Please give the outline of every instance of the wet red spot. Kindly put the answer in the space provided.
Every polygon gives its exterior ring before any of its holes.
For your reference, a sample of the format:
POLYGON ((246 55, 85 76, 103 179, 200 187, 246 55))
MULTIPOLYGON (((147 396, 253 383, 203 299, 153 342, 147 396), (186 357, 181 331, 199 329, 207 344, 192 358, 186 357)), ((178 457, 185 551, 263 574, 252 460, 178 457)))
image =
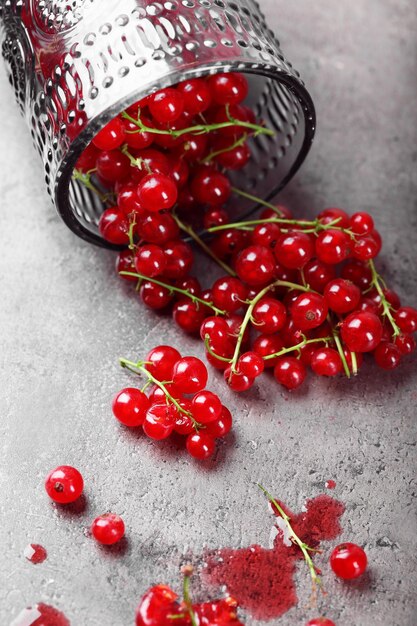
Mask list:
POLYGON ((42 546, 38 544, 28 544, 24 551, 24 555, 28 560, 34 564, 39 564, 45 561, 47 557, 47 553, 46 549, 42 546))
MULTIPOLYGON (((242 549, 225 548, 209 554, 207 558, 207 568, 204 575, 209 584, 217 586, 226 585, 228 592, 238 601, 240 606, 249 611, 255 619, 266 620, 279 617, 296 604, 297 600, 294 578, 297 561, 304 559, 298 546, 288 546, 284 544, 282 532, 279 528, 272 550, 255 545, 242 549)), ((285 508, 291 519, 291 523, 295 533, 306 543, 312 547, 317 547, 321 541, 335 539, 342 531, 338 520, 344 511, 344 505, 327 495, 322 495, 307 501, 305 512, 294 515, 285 508)))
POLYGON ((32 607, 28 607, 22 610, 16 618, 11 622, 10 626, 71 626, 69 621, 62 612, 52 606, 40 603, 32 607))
POLYGON ((336 485, 336 482, 333 480, 331 479, 327 481, 326 480, 325 487, 328 489, 335 489, 336 485))

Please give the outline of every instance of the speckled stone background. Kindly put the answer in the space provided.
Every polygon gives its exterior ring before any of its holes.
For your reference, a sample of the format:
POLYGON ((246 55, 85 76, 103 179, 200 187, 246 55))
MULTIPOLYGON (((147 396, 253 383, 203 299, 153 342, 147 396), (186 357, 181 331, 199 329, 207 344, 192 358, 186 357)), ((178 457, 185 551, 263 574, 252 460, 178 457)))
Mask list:
MULTIPOLYGON (((202 354, 201 345, 181 335, 169 320, 142 309, 135 295, 114 276, 114 254, 91 247, 74 237, 52 210, 44 188, 41 168, 2 71, 0 75, 1 147, 0 155, 1 327, 1 502, 0 623, 6 626, 26 606, 42 600, 63 610, 74 626, 129 626, 139 597, 152 582, 176 583, 179 562, 189 549, 198 554, 206 547, 270 545, 272 522, 267 505, 253 483, 259 480, 297 511, 306 499, 325 491, 325 480, 334 479, 338 485, 332 494, 346 503, 342 540, 353 540, 366 547, 370 563, 369 574, 357 584, 347 585, 335 580, 327 566, 328 544, 321 560, 328 594, 319 605, 340 626, 412 626, 416 624, 416 529, 415 498, 417 359, 393 373, 383 373, 368 363, 356 381, 310 379, 305 388, 290 396, 265 378, 256 390, 243 397, 232 397, 216 375, 211 377, 212 388, 221 391, 236 418, 235 435, 220 447, 215 461, 203 469, 169 445, 156 445, 119 427, 111 417, 109 402, 113 393, 129 382, 129 375, 118 368, 117 356, 138 357, 163 339, 189 353, 202 354), (56 510, 42 489, 46 471, 61 463, 77 465, 86 479, 85 509, 56 510), (121 550, 102 550, 85 534, 92 517, 109 509, 122 514, 127 526, 127 541, 121 550), (29 542, 43 543, 50 555, 42 565, 33 566, 22 555, 29 542)), ((385 241, 381 264, 390 283, 408 303, 416 305, 416 215, 417 101, 416 50, 417 14, 414 0, 292 0, 263 0, 263 7, 287 54, 305 78, 316 102, 319 122, 317 140, 304 167, 281 197, 299 214, 310 215, 327 205, 372 210, 385 241)), ((299 605, 273 624, 301 625, 320 611, 306 609, 309 590, 307 571, 300 563, 297 576, 299 605)), ((246 625, 258 623, 246 616, 246 625)))

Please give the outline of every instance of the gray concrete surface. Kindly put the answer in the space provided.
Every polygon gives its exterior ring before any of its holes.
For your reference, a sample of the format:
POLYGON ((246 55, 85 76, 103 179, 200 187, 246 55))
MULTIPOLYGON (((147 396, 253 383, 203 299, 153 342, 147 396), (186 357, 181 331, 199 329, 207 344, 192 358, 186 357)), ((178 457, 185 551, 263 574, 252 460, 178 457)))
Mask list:
MULTIPOLYGON (((219 449, 216 463, 203 470, 168 445, 157 446, 117 427, 108 407, 112 394, 130 381, 127 374, 117 368, 117 356, 139 356, 163 338, 187 352, 201 354, 201 346, 182 336, 169 321, 141 308, 134 294, 120 283, 113 271, 114 254, 91 247, 73 236, 53 212, 44 189, 41 169, 2 72, 0 76, 1 146, 0 157, 1 327, 1 495, 0 624, 7 626, 23 607, 43 600, 62 609, 75 626, 129 626, 139 597, 154 580, 176 584, 178 564, 188 549, 200 554, 204 547, 246 546, 255 541, 269 546, 271 522, 265 503, 253 483, 259 480, 298 511, 306 498, 324 492, 327 478, 338 483, 333 495, 346 503, 343 538, 365 545, 370 561, 369 575, 357 586, 337 583, 322 558, 328 595, 319 602, 339 626, 412 626, 416 624, 416 531, 415 496, 417 361, 411 360, 395 373, 383 373, 368 365, 356 381, 310 379, 306 389, 290 397, 264 380, 255 391, 239 399, 226 392, 217 376, 211 378, 213 388, 221 391, 236 417, 235 436, 219 449), (63 462, 79 467, 86 480, 86 509, 62 512, 49 504, 43 489, 43 478, 50 468, 63 462), (122 550, 102 550, 84 533, 94 515, 110 509, 125 516, 128 540, 122 550), (37 567, 26 561, 22 552, 30 541, 46 546, 49 558, 37 567)), ((308 216, 325 205, 340 205, 351 210, 372 209, 385 241, 382 263, 390 283, 408 303, 416 305, 416 56, 416 12, 414 0, 322 0, 316 4, 306 0, 263 0, 263 6, 288 55, 306 79, 317 105, 319 124, 318 137, 308 161, 281 199, 308 216)), ((300 565, 297 577, 299 605, 273 624, 302 625, 316 612, 306 608, 309 590, 306 570, 300 565)))

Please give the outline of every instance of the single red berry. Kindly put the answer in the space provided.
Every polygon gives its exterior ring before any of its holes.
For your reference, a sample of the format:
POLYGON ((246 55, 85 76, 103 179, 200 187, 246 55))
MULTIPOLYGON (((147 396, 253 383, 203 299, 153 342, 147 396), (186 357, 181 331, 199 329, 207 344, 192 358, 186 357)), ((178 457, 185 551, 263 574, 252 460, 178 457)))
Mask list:
POLYGON ((281 235, 274 249, 274 253, 277 260, 283 267, 290 269, 300 269, 305 266, 308 261, 314 256, 314 245, 310 235, 301 232, 295 231, 281 235))
MULTIPOLYGON (((200 283, 197 278, 192 276, 188 276, 178 279, 175 283, 176 287, 188 292, 188 293, 196 296, 200 296, 202 291, 200 283)), ((182 295, 178 293, 178 298, 182 300, 182 295)))
POLYGON ((54 502, 61 504, 66 504, 71 503, 78 499, 82 493, 84 485, 83 478, 80 472, 74 467, 63 465, 56 468, 48 473, 45 482, 45 488, 48 495, 54 502))
POLYGON ((248 289, 238 278, 226 276, 216 280, 212 288, 211 292, 213 304, 218 308, 227 312, 228 313, 233 313, 237 311, 242 307, 246 300, 248 295, 248 289))
POLYGON ((251 388, 254 383, 254 379, 242 373, 233 371, 230 365, 224 370, 224 378, 228 385, 233 391, 238 392, 243 392, 251 388))
MULTIPOLYGON (((252 110, 248 107, 240 105, 231 105, 227 108, 226 106, 220 106, 215 109, 213 118, 209 120, 217 124, 230 123, 230 118, 242 122, 256 123, 256 119, 252 110)), ((234 138, 241 137, 251 131, 241 125, 234 125, 223 127, 221 130, 222 137, 234 138)))
POLYGON ((272 297, 264 296, 254 306, 252 314, 252 323, 256 329, 264 334, 273 334, 282 329, 285 323, 287 314, 286 311, 286 307, 279 301, 272 297))
POLYGON ((306 376, 306 369, 302 362, 298 358, 287 356, 281 356, 278 360, 274 368, 274 377, 279 383, 288 389, 291 390, 298 388, 304 381, 306 376))
POLYGON ((350 281, 359 287, 360 289, 365 290, 370 286, 372 279, 372 273, 369 267, 365 264, 355 259, 351 259, 343 267, 341 271, 341 277, 345 279, 350 281))
POLYGON ((232 427, 233 420, 232 415, 228 408, 222 405, 222 407, 220 415, 217 419, 206 424, 204 432, 210 435, 215 438, 222 438, 226 436, 230 431, 232 427))
POLYGON ((207 82, 204 79, 198 78, 184 81, 178 84, 177 91, 183 95, 184 110, 192 116, 200 114, 209 108, 212 98, 207 82))
POLYGON ((161 89, 161 90, 150 96, 148 103, 149 110, 153 118, 159 122, 164 123, 168 123, 173 122, 179 118, 184 110, 184 99, 182 94, 176 89, 170 88, 161 89))
POLYGON ((208 334, 211 346, 219 346, 228 340, 228 336, 229 328, 225 319, 221 317, 214 316, 210 316, 205 319, 200 328, 200 336, 203 341, 205 341, 208 334))
POLYGON ((303 271, 305 282, 312 290, 322 293, 329 282, 336 278, 336 271, 334 265, 328 265, 319 260, 320 259, 313 258, 304 266, 303 271))
POLYGON ((139 246, 136 250, 134 261, 137 272, 149 277, 155 277, 163 273, 167 263, 165 254, 161 247, 154 244, 146 244, 142 246, 139 246))
POLYGON ((401 359, 401 351, 396 344, 385 341, 381 341, 373 353, 375 362, 380 368, 387 370, 391 370, 396 368, 399 366, 401 359))
POLYGON ((343 366, 341 358, 337 350, 330 348, 319 348, 313 352, 310 363, 313 372, 321 376, 335 376, 342 372, 343 366))
POLYGON ((201 460, 205 460, 211 457, 214 453, 216 444, 214 439, 211 435, 207 434, 203 431, 188 435, 186 442, 186 447, 189 454, 194 458, 201 460))
POLYGON ((414 308, 409 306, 400 307, 395 313, 394 318, 396 323, 402 332, 410 334, 417 331, 417 310, 414 308))
POLYGON ((152 309, 157 310, 163 309, 171 303, 173 296, 169 289, 161 286, 149 281, 144 281, 141 286, 140 291, 140 296, 145 305, 152 309))
POLYGON ((124 213, 127 216, 134 215, 143 214, 143 209, 139 201, 136 191, 136 185, 130 182, 120 186, 118 190, 117 199, 117 205, 120 211, 124 213))
POLYGON ((349 227, 352 232, 357 235, 364 235, 370 233, 374 230, 374 222, 372 216, 365 212, 359 212, 354 214, 350 218, 349 223, 349 227))
POLYGON ((264 359, 255 352, 246 352, 240 356, 238 360, 237 367, 238 372, 250 378, 255 378, 261 375, 264 370, 264 359))
POLYGON ((227 170, 239 170, 246 166, 250 159, 251 153, 247 144, 238 145, 227 150, 227 146, 230 145, 230 139, 223 138, 214 143, 212 146, 219 150, 223 149, 224 151, 219 153, 215 158, 216 163, 227 170))
POLYGON ((244 100, 248 93, 248 84, 246 79, 242 74, 234 73, 225 74, 223 73, 209 77, 208 84, 210 90, 214 101, 218 104, 238 104, 244 100))
MULTIPOLYGON (((162 388, 155 384, 151 388, 148 397, 150 404, 159 404, 166 403, 167 396, 165 392, 162 388)), ((184 399, 184 395, 176 389, 176 388, 173 384, 168 382, 164 382, 164 387, 167 392, 175 399, 182 402, 184 399)))
MULTIPOLYGON (((153 143, 155 135, 153 133, 145 131, 139 131, 138 126, 127 118, 122 120, 125 135, 124 140, 130 149, 139 150, 147 148, 153 143)), ((149 128, 152 128, 152 122, 148 118, 141 114, 140 119, 143 124, 149 128)))
POLYGON ((348 349, 353 352, 369 352, 374 350, 381 341, 383 330, 382 324, 379 318, 373 313, 365 311, 351 313, 341 324, 341 336, 348 349))
POLYGON ((327 618, 321 617, 317 618, 315 618, 309 621, 306 625, 307 626, 336 626, 335 623, 331 620, 327 618))
MULTIPOLYGON (((182 412, 178 412, 175 423, 174 430, 179 434, 184 436, 195 432, 195 428, 194 423, 190 416, 182 412)), ((182 407, 187 411, 191 413, 191 402, 187 399, 183 399, 180 403, 182 407)))
POLYGON ((159 345, 151 350, 147 355, 145 359, 145 367, 150 374, 160 381, 171 381, 175 364, 181 359, 181 355, 177 349, 167 345, 159 345))
MULTIPOLYGON (((143 596, 139 605, 136 610, 135 622, 136 626, 168 626, 171 622, 170 615, 177 615, 181 611, 180 606, 176 601, 179 596, 166 585, 156 585, 148 590, 143 596)), ((185 626, 186 620, 179 619, 174 622, 178 622, 178 626, 185 626)))
POLYGON ((191 409, 194 419, 201 424, 206 424, 219 418, 222 410, 222 405, 218 396, 212 392, 207 390, 203 390, 194 395, 191 404, 191 409))
POLYGON ((271 281, 274 276, 275 266, 275 259, 271 249, 262 246, 254 245, 246 248, 240 252, 237 258, 235 266, 236 272, 242 281, 251 286, 265 285, 271 281))
POLYGON ((211 340, 209 344, 211 352, 207 351, 205 355, 208 363, 218 370, 226 370, 229 366, 233 356, 234 350, 234 345, 229 341, 228 343, 217 346, 213 346, 211 340))
POLYGON ((101 150, 114 150, 120 146, 125 140, 125 135, 124 126, 119 117, 115 117, 100 131, 96 135, 93 140, 94 145, 101 150))
POLYGON ((210 246, 213 251, 220 259, 224 259, 233 254, 236 254, 245 247, 246 243, 244 232, 233 229, 223 231, 211 241, 210 246))
POLYGON ((207 230, 214 227, 226 224, 229 222, 229 217, 227 212, 223 209, 216 207, 214 208, 210 208, 205 212, 203 220, 203 224, 205 229, 207 230))
POLYGON ((146 414, 143 424, 143 430, 148 437, 155 440, 161 440, 170 436, 175 426, 176 412, 173 406, 168 404, 164 403, 151 405, 146 414))
POLYGON ((94 169, 99 153, 99 149, 91 142, 84 150, 81 154, 76 163, 75 168, 80 171, 86 173, 89 171, 94 169))
POLYGON ((277 357, 265 359, 266 357, 279 352, 284 348, 284 343, 279 335, 262 335, 257 336, 252 346, 253 351, 264 359, 264 367, 267 368, 274 367, 278 362, 280 357, 277 357))
POLYGON ((411 354, 415 350, 416 346, 416 342, 412 335, 408 334, 401 334, 396 337, 394 343, 399 349, 402 355, 406 355, 411 354))
POLYGON ((173 180, 164 174, 153 173, 145 176, 140 182, 138 186, 137 191, 140 203, 145 210, 153 212, 172 208, 177 200, 178 194, 177 186, 173 180))
POLYGON ((100 234, 108 241, 111 243, 121 245, 129 243, 129 223, 126 217, 118 208, 114 207, 105 210, 101 215, 98 226, 100 234))
POLYGON ((330 265, 334 265, 346 259, 350 253, 351 244, 349 236, 342 231, 336 230, 327 230, 320 233, 317 238, 315 244, 317 257, 323 262, 330 265))
POLYGON ((123 275, 122 272, 126 272, 135 273, 134 256, 131 250, 125 249, 119 253, 116 262, 116 270, 119 276, 124 280, 137 283, 138 279, 134 276, 123 275))
POLYGON ((335 222, 335 220, 339 220, 334 225, 340 228, 348 228, 350 221, 349 215, 343 210, 339 208, 332 207, 325 209, 319 213, 317 217, 321 224, 327 224, 335 222))
POLYGON ((193 263, 194 257, 192 249, 190 245, 180 240, 168 241, 163 245, 163 249, 165 257, 165 268, 163 273, 166 277, 174 279, 180 279, 186 276, 190 271, 193 263))
POLYGON ((192 163, 200 160, 206 156, 208 147, 208 140, 207 135, 203 134, 199 135, 195 135, 188 137, 173 150, 174 155, 180 158, 184 158, 187 162, 192 163))
POLYGON ((321 325, 325 320, 328 313, 328 306, 326 300, 322 295, 312 292, 307 292, 298 296, 291 306, 290 313, 296 327, 303 331, 315 328, 321 325))
POLYGON ((266 223, 264 224, 258 224, 252 233, 252 244, 267 247, 271 249, 274 249, 281 235, 281 232, 278 224, 272 223, 266 223))
POLYGON ((97 156, 96 167, 98 176, 107 183, 114 183, 126 179, 130 173, 130 163, 128 157, 118 150, 114 150, 110 151, 103 151, 97 156))
POLYGON ((225 175, 210 167, 204 166, 198 170, 191 181, 191 185, 190 189, 192 194, 199 203, 215 206, 225 204, 230 197, 231 189, 231 184, 229 180, 225 175))
POLYGON ((183 393, 195 393, 204 389, 207 383, 208 375, 207 370, 204 364, 200 359, 190 356, 180 358, 175 364, 173 371, 172 379, 176 387, 183 393))
POLYGON ((171 164, 168 156, 158 149, 146 149, 138 152, 137 155, 140 159, 137 168, 131 168, 131 175, 135 182, 140 182, 148 173, 161 174, 170 177, 171 175, 171 164))
POLYGON ((340 578, 348 580, 357 578, 365 572, 367 565, 367 557, 365 551, 359 546, 353 543, 345 543, 336 547, 331 554, 330 559, 330 565, 334 573, 340 578))
POLYGON ((122 539, 125 533, 125 526, 123 520, 119 515, 112 513, 106 513, 96 518, 91 525, 91 532, 95 540, 104 545, 113 545, 122 539))
POLYGON ((153 213, 139 219, 136 228, 137 233, 140 238, 147 242, 158 244, 160 245, 169 241, 177 239, 179 235, 179 228, 173 217, 168 213, 153 213))
POLYGON ((197 302, 193 302, 188 298, 184 297, 175 304, 173 310, 173 318, 177 325, 184 331, 191 334, 195 334, 199 332, 201 326, 208 312, 207 307, 197 302))
POLYGON ((118 392, 112 401, 112 407, 113 413, 117 420, 129 427, 134 427, 142 425, 147 411, 150 405, 150 402, 147 396, 141 391, 135 388, 125 388, 118 392))
POLYGON ((375 258, 379 253, 381 249, 381 244, 379 240, 373 236, 373 233, 371 233, 357 238, 353 245, 352 249, 352 253, 353 257, 357 259, 362 261, 366 261, 375 258))
POLYGON ((335 279, 328 283, 324 290, 324 296, 330 309, 339 314, 344 314, 356 309, 359 303, 361 296, 360 290, 356 285, 349 281, 344 279, 335 279))

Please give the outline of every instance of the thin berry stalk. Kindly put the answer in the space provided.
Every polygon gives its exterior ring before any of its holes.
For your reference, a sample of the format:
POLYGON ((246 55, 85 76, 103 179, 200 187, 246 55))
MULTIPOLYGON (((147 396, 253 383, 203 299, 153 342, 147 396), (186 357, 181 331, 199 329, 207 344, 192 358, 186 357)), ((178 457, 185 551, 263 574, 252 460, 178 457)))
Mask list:
POLYGON ((333 337, 329 336, 327 337, 323 337, 310 339, 304 338, 304 340, 298 344, 283 349, 275 353, 269 355, 263 356, 263 360, 267 360, 282 356, 283 355, 289 353, 293 351, 298 351, 305 346, 310 344, 323 342, 327 343, 333 339, 333 337))
MULTIPOLYGON (((290 219, 282 217, 273 218, 250 220, 243 222, 230 223, 212 227, 206 231, 210 233, 215 233, 219 231, 228 229, 249 230, 253 230, 258 225, 262 225, 270 223, 290 225, 294 225, 300 227, 300 232, 309 233, 316 233, 325 230, 333 229, 342 231, 351 236, 353 235, 349 229, 338 227, 337 224, 341 218, 337 218, 326 224, 321 223, 319 219, 311 220, 304 220, 290 219)), ((261 200, 252 196, 251 198, 257 201, 261 200)), ((289 232, 285 229, 281 228, 281 232, 289 232)), ((272 204, 270 208, 273 208, 272 204)))
POLYGON ((183 597, 184 603, 189 614, 192 626, 199 626, 194 612, 192 607, 192 603, 190 591, 190 576, 185 574, 183 582, 183 597))
POLYGON ((238 147, 244 145, 249 135, 245 134, 244 135, 235 140, 231 145, 225 148, 214 151, 208 154, 201 162, 206 164, 209 163, 218 156, 219 156, 233 150, 238 147))
POLYGON ((103 194, 91 181, 91 174, 96 170, 91 170, 86 173, 84 173, 77 169, 74 169, 72 176, 73 180, 80 182, 84 186, 91 191, 96 194, 103 203, 109 203, 109 194, 103 194))
MULTIPOLYGON (((242 190, 236 187, 232 187, 232 192, 240 196, 250 200, 268 208, 272 209, 278 216, 282 217, 283 215, 281 211, 277 207, 270 203, 260 198, 242 190)), ((232 224, 231 227, 235 227, 232 224)))
POLYGON ((371 282, 370 286, 375 288, 381 299, 382 315, 387 318, 392 328, 393 332, 393 339, 402 333, 399 328, 395 321, 391 311, 392 310, 392 306, 386 298, 385 294, 381 285, 382 280, 377 271, 376 270, 375 265, 372 259, 368 263, 372 275, 371 282))

